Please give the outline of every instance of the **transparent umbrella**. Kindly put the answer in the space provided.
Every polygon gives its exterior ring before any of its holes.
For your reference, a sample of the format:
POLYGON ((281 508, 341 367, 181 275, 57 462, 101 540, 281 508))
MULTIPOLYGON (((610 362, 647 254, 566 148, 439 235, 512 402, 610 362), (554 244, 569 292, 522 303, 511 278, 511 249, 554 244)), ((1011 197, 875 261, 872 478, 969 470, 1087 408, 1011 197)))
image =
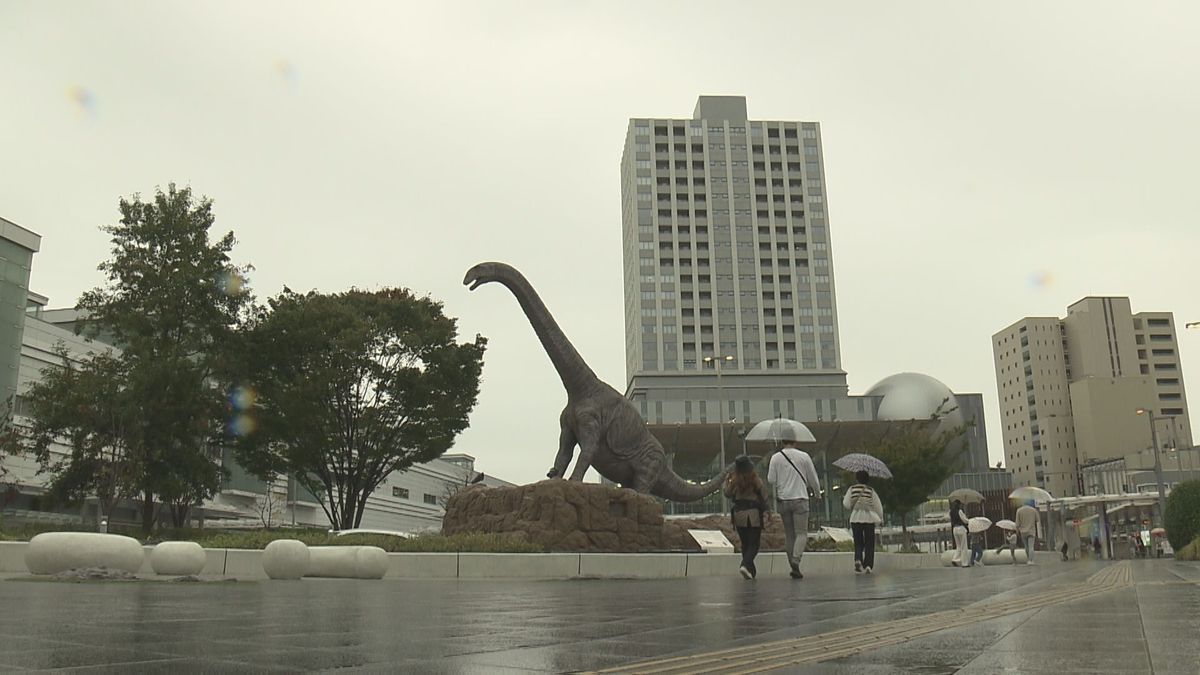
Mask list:
POLYGON ((749 441, 777 441, 816 442, 816 438, 804 424, 790 419, 782 418, 760 421, 746 434, 745 439, 749 441))
POLYGON ((985 501, 983 495, 977 491, 969 488, 960 488, 948 494, 947 499, 952 502, 957 500, 966 503, 976 503, 985 501))
POLYGON ((1037 503, 1043 503, 1053 500, 1052 495, 1044 489, 1030 486, 1016 488, 1012 493, 1010 493, 1009 498, 1023 502, 1032 500, 1037 503))
POLYGON ((995 525, 1001 529, 1015 531, 1017 528, 1015 522, 1007 519, 1003 519, 995 522, 995 525))

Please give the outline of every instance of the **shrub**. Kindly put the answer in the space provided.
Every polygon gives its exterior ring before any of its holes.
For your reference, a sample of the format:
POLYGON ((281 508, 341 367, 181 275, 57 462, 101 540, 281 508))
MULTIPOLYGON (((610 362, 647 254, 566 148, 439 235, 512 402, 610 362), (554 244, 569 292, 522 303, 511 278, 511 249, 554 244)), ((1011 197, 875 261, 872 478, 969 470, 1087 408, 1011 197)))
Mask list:
POLYGON ((1177 549, 1174 556, 1176 560, 1196 561, 1200 559, 1200 537, 1183 548, 1177 549))
POLYGON ((1200 536, 1200 480, 1193 480, 1177 484, 1172 490, 1167 500, 1164 524, 1171 546, 1177 551, 1184 548, 1200 536))

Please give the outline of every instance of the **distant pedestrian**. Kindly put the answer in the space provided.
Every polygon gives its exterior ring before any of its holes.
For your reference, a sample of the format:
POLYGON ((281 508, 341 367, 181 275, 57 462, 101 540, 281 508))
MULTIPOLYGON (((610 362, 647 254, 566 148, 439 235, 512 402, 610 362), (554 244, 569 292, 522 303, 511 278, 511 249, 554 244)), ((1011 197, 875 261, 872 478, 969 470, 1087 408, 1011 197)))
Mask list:
POLYGON ((1034 565, 1034 553, 1039 515, 1037 509, 1027 504, 1018 508, 1015 515, 1015 521, 1027 555, 1027 565, 1034 565))
POLYGON ((1006 547, 1009 551, 1014 566, 1017 562, 1015 554, 1018 539, 1016 531, 1011 530, 1006 530, 1004 542, 996 551, 999 555, 1006 547))
POLYGON ((967 526, 968 518, 963 508, 962 501, 954 500, 951 504, 949 515, 952 533, 955 545, 955 552, 951 562, 954 567, 966 567, 969 563, 967 548, 967 526))
POLYGON ((1093 540, 1093 544, 1094 554, 1096 559, 1101 559, 1102 549, 1100 539, 1096 536, 1093 540))
POLYGON ((1069 560, 1068 554, 1069 546, 1067 542, 1063 540, 1060 550, 1063 562, 1069 560))
POLYGON ((869 474, 865 471, 858 471, 855 477, 857 482, 848 489, 843 500, 843 507, 851 511, 850 520, 854 544, 855 554, 854 566, 856 572, 872 573, 874 563, 875 527, 883 522, 883 509, 879 496, 869 485, 869 474))
POLYGON ((777 510, 781 517, 785 532, 785 544, 791 579, 803 579, 800 564, 807 542, 807 529, 809 513, 809 496, 819 497, 820 485, 812 459, 807 453, 797 448, 795 440, 785 440, 781 449, 772 456, 768 466, 768 480, 772 485, 778 503, 777 510))
POLYGON ((735 460, 735 471, 727 477, 724 488, 724 495, 733 500, 731 519, 741 544, 742 560, 738 572, 747 580, 756 578, 755 558, 760 548, 762 530, 764 526, 767 503, 764 484, 755 472, 753 461, 749 457, 742 455, 735 460))
POLYGON ((968 566, 972 567, 981 563, 983 555, 984 545, 984 537, 983 533, 968 533, 968 542, 970 553, 970 557, 968 566))

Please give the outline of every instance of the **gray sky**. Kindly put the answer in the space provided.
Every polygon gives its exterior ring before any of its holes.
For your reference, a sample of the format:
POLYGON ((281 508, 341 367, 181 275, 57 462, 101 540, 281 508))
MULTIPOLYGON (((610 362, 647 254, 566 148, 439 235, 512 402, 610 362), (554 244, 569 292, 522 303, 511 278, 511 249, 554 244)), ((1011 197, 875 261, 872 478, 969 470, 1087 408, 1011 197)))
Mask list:
MULTIPOLYGON (((521 483, 543 476, 555 451, 562 387, 513 298, 496 286, 469 293, 460 285, 464 270, 480 260, 505 260, 525 272, 594 370, 617 389, 624 390, 619 160, 628 117, 690 115, 698 94, 746 95, 751 118, 821 121, 844 362, 854 394, 895 371, 924 371, 958 390, 984 393, 992 461, 1002 458, 990 335, 1024 315, 1064 315, 1066 305, 1087 294, 1130 295, 1135 310, 1173 310, 1179 322, 1200 321, 1194 258, 1200 245, 1193 198, 1200 137, 1200 52, 1195 43, 1200 6, 1193 3, 598 2, 590 3, 57 2, 0 0, 0 214, 43 235, 31 286, 63 307, 100 281, 94 267, 109 251, 99 225, 115 222, 118 197, 175 181, 214 198, 219 228, 237 233, 236 260, 258 267, 250 283, 260 297, 291 289, 406 286, 443 300, 465 334, 490 338, 479 405, 456 450, 474 454, 484 471, 521 483)), ((1200 330, 1180 335, 1185 378, 1200 364, 1200 330)))

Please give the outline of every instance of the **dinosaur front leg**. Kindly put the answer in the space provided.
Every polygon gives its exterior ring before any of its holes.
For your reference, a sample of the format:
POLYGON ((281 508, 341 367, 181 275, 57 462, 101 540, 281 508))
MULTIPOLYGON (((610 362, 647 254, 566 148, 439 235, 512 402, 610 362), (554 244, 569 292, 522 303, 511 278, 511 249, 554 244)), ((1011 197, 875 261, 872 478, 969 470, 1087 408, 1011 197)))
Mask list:
POLYGON ((565 476, 567 468, 573 456, 577 440, 573 431, 563 422, 560 433, 560 439, 558 452, 553 466, 547 474, 547 478, 553 478, 561 476, 565 476))

